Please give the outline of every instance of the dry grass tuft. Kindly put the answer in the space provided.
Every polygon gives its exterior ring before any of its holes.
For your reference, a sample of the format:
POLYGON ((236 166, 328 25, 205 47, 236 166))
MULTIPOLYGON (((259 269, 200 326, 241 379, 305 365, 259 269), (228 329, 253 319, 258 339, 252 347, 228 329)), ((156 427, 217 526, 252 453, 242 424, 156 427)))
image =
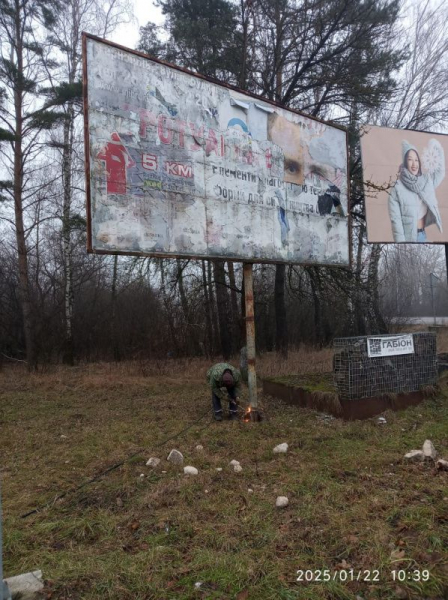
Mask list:
POLYGON ((343 411, 338 394, 330 392, 320 391, 313 391, 312 393, 313 401, 317 411, 325 412, 336 415, 342 415, 343 411))
POLYGON ((436 397, 439 392, 440 394, 440 390, 439 386, 435 385, 425 385, 420 388, 420 390, 423 394, 424 396, 429 397, 436 397))

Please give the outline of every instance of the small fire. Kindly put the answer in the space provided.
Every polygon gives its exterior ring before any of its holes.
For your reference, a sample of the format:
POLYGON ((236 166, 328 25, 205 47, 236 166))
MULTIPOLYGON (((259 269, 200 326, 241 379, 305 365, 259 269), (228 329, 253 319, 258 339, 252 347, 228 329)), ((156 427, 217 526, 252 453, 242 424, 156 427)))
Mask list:
POLYGON ((243 419, 244 422, 259 422, 263 420, 263 416, 261 412, 258 408, 254 407, 248 406, 244 414, 243 419))

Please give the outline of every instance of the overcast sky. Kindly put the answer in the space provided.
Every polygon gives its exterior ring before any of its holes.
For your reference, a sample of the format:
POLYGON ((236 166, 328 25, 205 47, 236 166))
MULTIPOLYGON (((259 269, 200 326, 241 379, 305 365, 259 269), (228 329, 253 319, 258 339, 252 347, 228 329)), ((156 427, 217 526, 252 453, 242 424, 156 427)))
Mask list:
POLYGON ((134 22, 127 25, 124 25, 117 29, 115 33, 110 36, 110 40, 130 48, 135 48, 139 38, 139 27, 145 25, 149 20, 160 25, 163 21, 163 17, 160 8, 155 7, 153 0, 132 0, 134 7, 134 22))

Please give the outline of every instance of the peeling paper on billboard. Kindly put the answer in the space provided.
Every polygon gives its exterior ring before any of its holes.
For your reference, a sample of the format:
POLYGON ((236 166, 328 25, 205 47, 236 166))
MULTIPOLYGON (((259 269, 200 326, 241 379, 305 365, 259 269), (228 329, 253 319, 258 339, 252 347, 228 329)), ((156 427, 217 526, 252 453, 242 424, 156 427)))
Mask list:
POLYGON ((207 81, 87 37, 88 112, 90 160, 91 247, 98 251, 299 263, 338 265, 349 265, 346 132, 342 130, 266 103, 256 98, 207 81))

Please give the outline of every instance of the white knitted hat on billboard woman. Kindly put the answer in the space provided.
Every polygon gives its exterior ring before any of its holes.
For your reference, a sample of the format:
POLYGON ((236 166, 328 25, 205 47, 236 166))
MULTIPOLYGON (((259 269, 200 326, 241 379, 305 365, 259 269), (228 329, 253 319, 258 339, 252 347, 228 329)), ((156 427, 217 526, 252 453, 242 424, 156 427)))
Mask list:
POLYGON ((406 153, 410 150, 414 150, 417 154, 419 157, 419 154, 416 148, 416 147, 411 144, 406 140, 403 140, 402 143, 402 158, 403 164, 404 164, 406 153))

